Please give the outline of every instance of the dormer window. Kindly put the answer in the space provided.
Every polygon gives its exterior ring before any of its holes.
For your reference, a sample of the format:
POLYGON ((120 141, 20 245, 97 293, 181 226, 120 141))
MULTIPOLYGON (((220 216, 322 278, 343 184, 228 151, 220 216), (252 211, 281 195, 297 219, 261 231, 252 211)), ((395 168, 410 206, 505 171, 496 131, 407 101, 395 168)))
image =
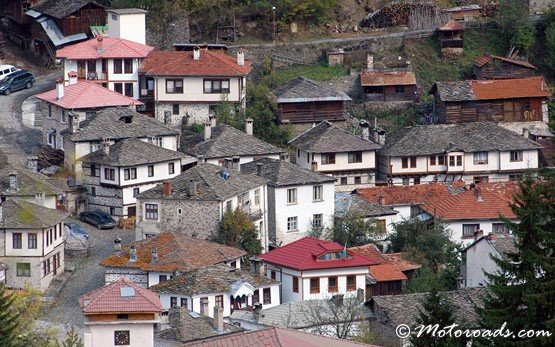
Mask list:
POLYGON ((126 124, 128 124, 132 123, 132 120, 133 116, 124 116, 120 118, 120 122, 121 121, 126 124))
POLYGON ((328 260, 347 259, 352 257, 345 251, 333 251, 331 252, 327 252, 317 257, 318 260, 328 260))

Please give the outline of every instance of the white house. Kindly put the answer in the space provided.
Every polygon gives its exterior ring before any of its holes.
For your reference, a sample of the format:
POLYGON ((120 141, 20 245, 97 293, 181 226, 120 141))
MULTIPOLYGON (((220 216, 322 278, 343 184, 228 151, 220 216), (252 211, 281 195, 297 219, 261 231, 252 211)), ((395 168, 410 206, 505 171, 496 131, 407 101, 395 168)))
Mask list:
POLYGON ((296 163, 304 168, 330 175, 336 178, 337 191, 348 191, 361 187, 374 186, 376 179, 375 171, 377 167, 376 152, 382 146, 368 139, 368 132, 364 131, 362 137, 357 136, 328 122, 324 121, 293 139, 288 143, 296 149, 296 163))
POLYGON ((83 347, 112 346, 154 347, 154 325, 160 322, 160 315, 162 311, 160 300, 156 294, 120 276, 117 281, 87 293, 79 298, 79 304, 85 317, 85 324, 83 336, 83 347))
POLYGON ((186 272, 181 272, 175 277, 151 287, 150 289, 159 295, 163 308, 167 310, 172 307, 182 306, 192 311, 214 318, 212 307, 216 306, 223 309, 223 317, 229 317, 234 310, 241 309, 251 309, 256 306, 263 309, 280 305, 280 282, 271 279, 222 264, 221 264, 186 272))
POLYGON ((209 116, 225 101, 230 103, 235 109, 244 111, 246 103, 246 90, 247 76, 251 70, 250 62, 244 58, 244 51, 240 50, 235 58, 228 55, 221 51, 204 49, 195 46, 194 51, 152 51, 142 63, 139 71, 140 75, 140 98, 146 105, 145 111, 154 114, 155 118, 162 122, 173 125, 180 125, 183 120, 188 124, 196 123, 203 124, 209 120, 209 116))
POLYGON ((165 232, 158 235, 126 245, 122 250, 117 250, 100 263, 105 269, 105 280, 106 284, 115 282, 122 276, 143 287, 149 287, 174 277, 177 271, 192 271, 202 267, 210 266, 221 263, 237 269, 241 269, 241 259, 247 253, 236 248, 201 239, 190 237, 179 233, 165 232))
POLYGON ((88 192, 87 199, 88 210, 103 210, 113 216, 126 218, 136 216, 136 196, 160 183, 164 180, 170 179, 180 174, 183 165, 195 163, 195 159, 187 156, 183 153, 164 148, 135 138, 129 138, 117 142, 111 146, 107 139, 102 148, 77 160, 83 169, 83 182, 88 192))
POLYGON ((479 287, 486 286, 488 281, 485 273, 493 274, 497 274, 500 270, 498 266, 491 257, 507 260, 507 255, 519 253, 516 244, 515 237, 509 234, 500 234, 490 233, 479 237, 473 242, 461 251, 462 260, 461 271, 461 275, 464 279, 463 287, 479 287))
POLYGON ((335 178, 305 169, 286 160, 263 158, 241 165, 241 172, 252 173, 268 179, 268 229, 270 244, 276 247, 290 243, 306 236, 307 232, 317 229, 328 229, 333 227, 334 205, 334 188, 335 178))
POLYGON ((121 38, 144 45, 146 40, 146 31, 145 20, 147 11, 136 8, 126 8, 122 9, 106 9, 107 17, 106 26, 108 27, 107 36, 113 38, 121 38))
POLYGON ((41 291, 46 290, 53 279, 63 274, 64 270, 64 219, 68 216, 64 212, 44 207, 17 198, 10 198, 0 203, 0 262, 7 264, 6 279, 7 287, 22 288, 28 285, 41 291))
POLYGON ((282 282, 282 302, 286 302, 328 298, 335 294, 347 294, 351 296, 360 295, 363 299, 366 288, 366 277, 369 272, 369 266, 376 262, 362 255, 346 250, 344 245, 334 242, 325 241, 309 237, 305 237, 296 241, 258 256, 266 265, 266 277, 282 282))
POLYGON ((439 125, 425 125, 405 128, 387 136, 384 147, 379 151, 379 179, 395 185, 408 185, 441 181, 447 182, 461 180, 470 183, 516 180, 528 169, 537 169, 538 165, 540 145, 509 130, 490 122, 472 122, 470 123, 439 125))

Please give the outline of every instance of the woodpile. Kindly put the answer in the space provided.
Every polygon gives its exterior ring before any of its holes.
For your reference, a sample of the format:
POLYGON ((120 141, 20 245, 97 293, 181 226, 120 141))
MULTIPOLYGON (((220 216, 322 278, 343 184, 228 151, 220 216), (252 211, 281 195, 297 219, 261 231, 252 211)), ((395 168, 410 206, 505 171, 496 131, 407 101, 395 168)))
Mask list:
POLYGON ((481 15, 484 17, 494 17, 498 14, 499 8, 499 4, 496 2, 491 2, 483 5, 480 11, 481 15))
POLYGON ((2 30, 0 30, 0 60, 2 60, 6 59, 6 45, 4 35, 4 31, 2 30))
POLYGON ((362 27, 379 28, 390 27, 409 24, 409 19, 412 12, 427 13, 436 13, 438 10, 437 6, 431 3, 393 3, 382 8, 370 14, 364 18, 360 25, 362 27))
POLYGON ((117 227, 121 229, 131 229, 135 228, 136 218, 135 216, 132 216, 125 219, 124 218, 120 218, 117 223, 117 227))
POLYGON ((37 156, 38 158, 38 166, 39 170, 55 165, 61 167, 64 163, 64 152, 61 150, 53 148, 49 146, 42 146, 37 156))

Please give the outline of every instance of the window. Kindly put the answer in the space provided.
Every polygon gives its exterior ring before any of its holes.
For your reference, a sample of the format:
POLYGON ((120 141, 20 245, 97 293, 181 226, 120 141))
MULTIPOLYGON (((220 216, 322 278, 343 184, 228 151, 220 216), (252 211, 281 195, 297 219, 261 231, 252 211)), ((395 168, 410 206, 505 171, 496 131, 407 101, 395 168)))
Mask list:
POLYGON ((449 156, 449 166, 462 166, 462 155, 458 155, 456 156, 449 156))
POLYGON ((382 94, 383 92, 383 87, 381 86, 368 86, 370 87, 365 87, 365 92, 369 94, 382 94))
POLYGON ((226 202, 226 211, 228 212, 232 211, 232 201, 230 200, 226 202))
POLYGON ((328 277, 328 292, 332 293, 338 291, 338 280, 337 276, 332 276, 334 277, 328 277))
POLYGON ((37 249, 37 234, 35 233, 29 233, 28 236, 28 248, 31 249, 37 249))
POLYGON ((120 330, 118 331, 114 331, 114 344, 117 345, 130 345, 130 331, 128 330, 120 330))
POLYGON ((133 188, 133 197, 137 197, 140 193, 140 188, 133 188))
POLYGON ((117 21, 118 20, 118 16, 116 14, 112 14, 111 17, 113 21, 117 21))
POLYGON ((509 177, 509 181, 520 181, 522 177, 522 175, 518 174, 510 174, 509 177))
POLYGON ((157 137, 156 136, 155 141, 156 146, 161 147, 163 147, 163 138, 161 137, 157 137))
POLYGON ((479 230, 480 226, 479 224, 463 224, 462 229, 463 233, 462 237, 465 238, 470 238, 474 237, 475 233, 475 232, 479 230))
POLYGON ((122 74, 123 68, 122 69, 123 60, 121 59, 114 59, 113 62, 113 66, 114 74, 122 74))
POLYGON ((473 183, 477 184, 480 183, 487 183, 489 181, 489 177, 487 176, 474 176, 473 179, 473 183))
POLYGON ((48 275, 51 271, 51 264, 50 259, 46 259, 48 260, 43 261, 43 272, 44 276, 48 275))
POLYGON ((180 301, 180 306, 183 307, 187 308, 188 307, 188 303, 186 298, 181 298, 180 301))
POLYGON ((148 177, 153 177, 154 175, 154 167, 153 165, 149 165, 148 168, 148 177))
POLYGON ((287 203, 289 204, 293 204, 297 203, 297 189, 295 188, 290 188, 292 189, 287 189, 287 203))
POLYGON ((348 163, 361 163, 362 161, 362 152, 358 151, 356 152, 349 152, 348 155, 348 163))
POLYGON ((19 277, 29 277, 31 276, 30 269, 31 271, 30 263, 16 263, 16 276, 19 277))
POLYGON ((65 110, 62 109, 60 113, 60 122, 62 123, 66 123, 66 114, 65 110))
POLYGON ((133 72, 133 68, 132 59, 124 59, 123 64, 124 62, 124 73, 127 74, 132 74, 133 72))
POLYGON ((179 115, 179 108, 180 110, 179 104, 172 104, 172 114, 175 115, 179 115))
POLYGON ((410 178, 408 178, 404 177, 406 178, 402 178, 402 185, 406 186, 410 185, 410 178))
POLYGON ((312 224, 314 229, 317 229, 322 228, 323 224, 323 215, 321 214, 315 214, 313 215, 312 224))
POLYGON ((159 275, 159 283, 166 281, 167 281, 167 275, 159 275))
POLYGON ((430 155, 429 160, 431 166, 435 166, 436 164, 436 156, 431 156, 430 155))
POLYGON ((477 165, 488 164, 488 152, 474 152, 473 155, 474 161, 474 165, 477 165))
POLYGON ((287 231, 297 231, 298 229, 298 217, 288 217, 287 222, 287 231))
POLYGON ((91 166, 91 176, 94 177, 99 177, 100 175, 100 169, 93 164, 91 166))
POLYGON ((445 155, 439 155, 437 156, 438 160, 438 165, 445 165, 445 155))
POLYGON ((146 219, 155 220, 159 219, 158 218, 158 204, 145 204, 145 213, 146 219))
POLYGON ((177 297, 170 297, 170 307, 177 307, 177 297))
POLYGON ((340 180, 340 184, 342 185, 346 185, 348 184, 347 177, 341 177, 340 180))
POLYGON ((175 164, 173 163, 168 163, 168 173, 170 174, 174 174, 175 172, 175 164))
POLYGON ((114 91, 123 95, 123 83, 114 83, 114 91))
POLYGON ((322 165, 335 164, 335 153, 329 153, 327 154, 323 154, 321 155, 321 159, 322 165))
POLYGON ((111 216, 115 216, 116 212, 114 211, 116 211, 115 207, 110 207, 110 214, 111 216))
POLYGON ((48 118, 52 118, 52 106, 50 103, 48 106, 48 118))
POLYGON ((271 289, 269 288, 264 288, 263 291, 263 304, 271 304, 271 289))
POLYGON ((513 162, 522 162, 523 160, 523 152, 521 151, 510 151, 510 161, 513 162))
POLYGON ((348 276, 347 277, 347 291, 352 291, 356 290, 356 276, 354 275, 350 275, 348 276))
POLYGON ((125 320, 129 319, 129 315, 127 314, 117 314, 117 320, 125 320))
POLYGON ((271 279, 276 280, 276 272, 272 270, 271 269, 270 274, 271 279))
POLYGON ((168 94, 172 94, 183 93, 183 80, 181 79, 166 79, 166 93, 168 94))
POLYGON ((410 217, 413 218, 421 214, 423 212, 419 205, 412 205, 410 208, 410 217))
POLYGON ((416 168, 417 164, 417 158, 415 157, 403 157, 402 160, 402 168, 408 168, 409 166, 409 161, 410 163, 410 168, 416 168))
POLYGON ((310 159, 310 155, 307 151, 306 155, 306 159, 307 163, 311 163, 310 159))
POLYGON ((107 168, 105 168, 104 171, 104 175, 106 180, 114 181, 115 179, 115 169, 107 168))
POLYGON ((124 95, 126 96, 133 97, 134 95, 133 90, 134 88, 133 83, 124 83, 124 88, 125 90, 124 95))
POLYGON ((254 193, 254 202, 256 206, 260 205, 260 189, 256 189, 254 193))
POLYGON ((310 293, 313 294, 319 294, 320 292, 320 278, 311 278, 310 281, 310 293))
POLYGON ((219 295, 215 296, 215 305, 221 308, 225 307, 224 306, 224 302, 223 295, 219 295))
POLYGON ((531 105, 530 101, 526 101, 524 104, 524 110, 527 111, 531 111, 531 105))
POLYGON ((509 230, 507 226, 503 223, 493 223, 492 226, 492 232, 496 234, 509 234, 509 230))
POLYGON ((410 167, 412 168, 416 168, 417 166, 417 158, 415 157, 410 157, 410 167))
POLYGON ((315 186, 313 186, 313 201, 322 201, 323 190, 323 186, 319 185, 315 186))
POLYGON ((398 93, 404 93, 404 86, 400 85, 402 86, 397 85, 399 86, 395 86, 395 92, 398 93))
POLYGON ((13 245, 13 249, 22 249, 22 233, 13 233, 12 236, 13 242, 12 247, 13 245))
POLYGON ((299 293, 299 278, 295 276, 292 276, 292 291, 295 293, 299 293))
POLYGON ((177 209, 177 214, 180 215, 182 215, 182 209, 180 208, 177 209))
POLYGON ((127 169, 124 169, 124 180, 129 180, 138 178, 137 177, 137 169, 135 168, 131 168, 127 169))
POLYGON ((413 180, 413 184, 416 185, 420 184, 420 177, 414 177, 413 180))
POLYGON ((96 187, 91 187, 91 196, 94 196, 92 197, 96 196, 96 187))
POLYGON ((228 79, 226 80, 204 80, 204 93, 214 93, 218 94, 220 93, 224 93, 228 94, 230 91, 230 83, 228 79))
POLYGON ((361 178, 360 176, 356 176, 355 178, 354 176, 354 184, 361 184, 361 178))

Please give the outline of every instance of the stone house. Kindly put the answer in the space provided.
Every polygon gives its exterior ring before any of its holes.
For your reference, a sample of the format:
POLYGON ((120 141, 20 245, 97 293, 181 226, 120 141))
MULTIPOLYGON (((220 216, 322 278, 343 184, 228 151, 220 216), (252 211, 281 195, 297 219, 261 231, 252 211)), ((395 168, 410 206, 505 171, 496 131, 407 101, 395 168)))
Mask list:
POLYGON ((151 143, 134 138, 128 138, 111 145, 107 141, 103 144, 103 148, 89 154, 77 160, 83 169, 83 183, 87 190, 87 209, 92 210, 103 210, 118 218, 136 217, 136 196, 142 192, 154 187, 164 180, 170 179, 180 174, 184 165, 194 163, 194 159, 180 152, 164 148, 151 143))
POLYGON ((267 196, 267 180, 259 176, 241 172, 206 163, 202 163, 188 170, 176 177, 142 193, 137 196, 137 215, 136 240, 149 236, 155 235, 163 231, 171 231, 205 239, 211 239, 219 232, 219 224, 226 212, 239 209, 248 214, 258 230, 263 249, 268 249, 267 196))
POLYGON ((372 221, 377 229, 380 233, 384 240, 390 232, 392 234, 394 224, 398 219, 399 212, 391 207, 381 205, 376 202, 368 201, 356 193, 340 192, 335 193, 335 212, 334 217, 337 222, 344 218, 356 217, 368 222, 372 221))
POLYGON ((145 112, 153 114, 156 119, 164 123, 172 125, 181 125, 183 118, 187 124, 204 124, 209 120, 209 116, 225 101, 231 103, 239 113, 245 110, 246 102, 246 90, 247 76, 252 69, 249 61, 245 59, 243 50, 238 51, 236 59, 221 51, 204 49, 196 47, 191 51, 152 51, 140 66, 140 100, 146 104, 145 112))
POLYGON ((268 185, 268 231, 270 248, 278 247, 295 241, 305 236, 309 231, 318 229, 320 230, 333 228, 334 204, 334 190, 335 178, 303 168, 286 160, 263 158, 241 165, 241 171, 258 175, 269 180, 268 185))
POLYGON ((7 265, 6 278, 7 287, 22 288, 28 285, 41 291, 46 290, 53 279, 63 274, 65 265, 64 250, 64 219, 68 216, 64 212, 44 207, 17 198, 9 198, 0 203, 0 261, 7 265))
POLYGON ((192 271, 200 268, 217 264, 224 264, 236 269, 241 269, 241 260, 247 253, 236 248, 201 239, 190 237, 179 233, 166 232, 140 241, 136 241, 126 245, 104 259, 101 263, 105 270, 105 283, 112 283, 122 276, 131 281, 143 287, 149 287, 174 277, 178 271, 192 271))

